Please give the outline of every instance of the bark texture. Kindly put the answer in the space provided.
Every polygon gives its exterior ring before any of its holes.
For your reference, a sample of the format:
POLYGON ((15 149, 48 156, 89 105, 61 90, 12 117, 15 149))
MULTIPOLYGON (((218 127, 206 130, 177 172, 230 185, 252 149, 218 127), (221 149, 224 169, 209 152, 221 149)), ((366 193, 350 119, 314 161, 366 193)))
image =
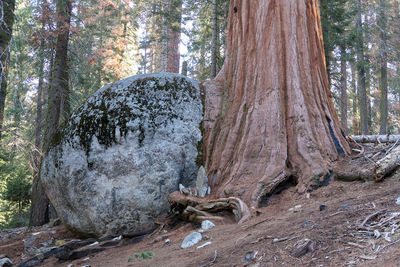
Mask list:
POLYGON ((332 102, 324 59, 324 52, 318 2, 314 0, 254 0, 248 1, 232 0, 230 4, 230 16, 228 25, 227 56, 223 68, 215 79, 205 84, 204 157, 205 164, 211 185, 220 197, 235 196, 256 207, 263 196, 273 193, 277 186, 293 177, 298 183, 298 190, 302 192, 315 187, 324 179, 328 178, 330 170, 330 162, 349 152, 349 146, 339 126, 339 121, 332 102))

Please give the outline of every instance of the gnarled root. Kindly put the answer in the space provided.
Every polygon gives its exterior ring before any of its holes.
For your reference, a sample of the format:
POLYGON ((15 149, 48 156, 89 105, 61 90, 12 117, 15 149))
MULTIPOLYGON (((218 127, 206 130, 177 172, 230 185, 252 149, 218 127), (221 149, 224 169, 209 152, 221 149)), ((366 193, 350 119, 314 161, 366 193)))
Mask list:
POLYGON ((236 220, 239 224, 247 221, 250 217, 250 211, 248 207, 241 199, 233 197, 225 198, 214 199, 210 200, 208 199, 185 195, 181 194, 181 193, 177 191, 169 194, 168 200, 171 205, 173 209, 177 210, 182 216, 186 220, 194 222, 200 222, 207 219, 212 220, 216 220, 220 221, 224 219, 221 217, 212 215, 212 213, 219 212, 225 210, 231 210, 234 215, 236 220))

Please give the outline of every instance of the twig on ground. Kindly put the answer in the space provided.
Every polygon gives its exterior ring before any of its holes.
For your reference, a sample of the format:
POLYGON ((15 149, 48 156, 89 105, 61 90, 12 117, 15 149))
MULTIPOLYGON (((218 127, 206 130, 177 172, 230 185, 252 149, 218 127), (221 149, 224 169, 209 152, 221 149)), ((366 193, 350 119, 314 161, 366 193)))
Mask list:
POLYGON ((359 227, 364 227, 365 224, 370 220, 376 216, 382 213, 386 212, 386 210, 382 210, 375 212, 370 215, 367 217, 366 218, 360 225, 359 227))
POLYGON ((343 211, 340 211, 336 212, 328 216, 328 217, 332 217, 337 215, 343 213, 343 211))
POLYGON ((381 248, 380 251, 385 249, 386 248, 391 246, 400 242, 400 239, 397 240, 386 245, 381 248))
POLYGON ((268 219, 265 219, 253 224, 241 227, 245 230, 249 230, 249 229, 261 224, 270 220, 270 218, 266 218, 268 219))
POLYGON ((363 249, 367 247, 364 246, 353 242, 348 242, 347 244, 351 246, 363 249))
POLYGON ((217 258, 217 251, 215 251, 214 254, 214 256, 212 260, 200 266, 201 267, 206 267, 210 265, 214 264, 217 258))

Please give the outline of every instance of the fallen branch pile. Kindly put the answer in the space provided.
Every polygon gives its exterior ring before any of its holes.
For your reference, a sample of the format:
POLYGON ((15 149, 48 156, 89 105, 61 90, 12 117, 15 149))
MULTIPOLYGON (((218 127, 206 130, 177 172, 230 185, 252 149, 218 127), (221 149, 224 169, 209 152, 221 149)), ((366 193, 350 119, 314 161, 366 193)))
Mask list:
POLYGON ((383 252, 387 248, 395 244, 400 242, 400 211, 390 211, 383 209, 385 210, 378 210, 371 213, 360 222, 352 226, 350 229, 349 235, 353 237, 353 242, 348 242, 347 245, 360 249, 363 254, 362 259, 375 259, 379 253, 383 252))

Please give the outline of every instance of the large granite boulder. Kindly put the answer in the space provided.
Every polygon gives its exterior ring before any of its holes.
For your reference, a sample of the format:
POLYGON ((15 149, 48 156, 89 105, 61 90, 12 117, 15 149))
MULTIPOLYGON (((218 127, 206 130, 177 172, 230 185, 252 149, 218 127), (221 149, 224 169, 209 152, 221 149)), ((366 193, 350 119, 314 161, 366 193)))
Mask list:
POLYGON ((161 73, 159 74, 134 76, 101 88, 78 109, 73 114, 65 126, 60 129, 41 167, 41 179, 48 197, 65 225, 76 232, 90 236, 98 236, 148 228, 152 224, 154 219, 169 210, 167 197, 170 192, 177 190, 180 183, 192 187, 195 183, 197 170, 196 161, 198 154, 197 147, 201 137, 200 124, 202 120, 202 106, 199 85, 194 81, 178 74, 161 73))

